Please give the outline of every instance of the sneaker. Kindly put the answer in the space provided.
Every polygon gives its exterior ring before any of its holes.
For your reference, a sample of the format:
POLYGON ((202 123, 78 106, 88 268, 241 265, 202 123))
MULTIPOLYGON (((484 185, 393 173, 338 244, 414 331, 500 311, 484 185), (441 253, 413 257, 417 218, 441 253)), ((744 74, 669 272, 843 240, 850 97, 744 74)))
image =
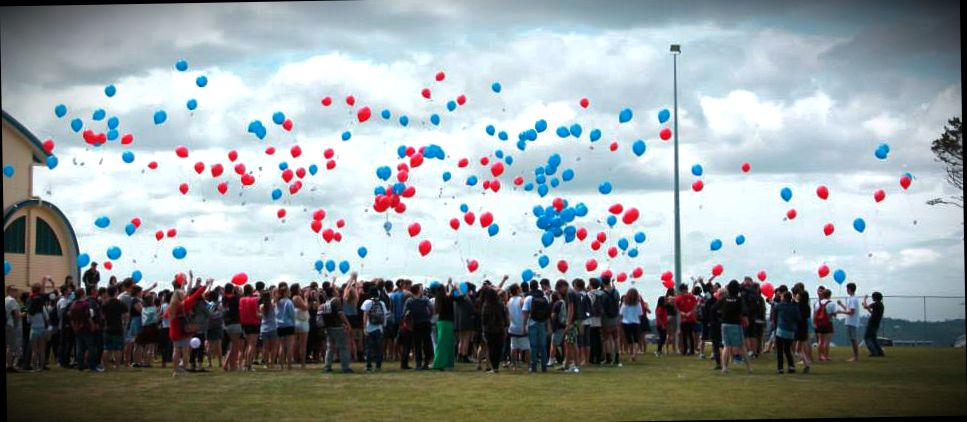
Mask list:
POLYGON ((790 367, 789 369, 788 367, 788 373, 790 373, 791 374, 796 372, 795 368, 794 367, 790 367))
POLYGON ((571 372, 576 373, 580 373, 580 368, 576 366, 572 367, 572 368, 571 372))
MULTIPOLYGON (((105 372, 105 368, 103 366, 99 366, 97 367, 96 368, 96 372, 102 373, 105 372)), ((183 369, 182 370, 183 372, 183 369)))
POLYGON ((496 373, 493 369, 489 369, 485 372, 488 374, 494 374, 496 373))
POLYGON ((619 362, 618 362, 613 366, 620 367, 618 368, 623 367, 623 364, 619 362))
POLYGON ((656 351, 655 353, 654 351, 655 356, 660 358, 662 356, 661 352, 656 351))
POLYGON ((373 372, 373 369, 370 367, 368 367, 364 370, 367 372, 373 372))
POLYGON ((777 374, 784 374, 784 371, 782 369, 778 369, 777 372, 777 374))
POLYGON ((331 373, 333 372, 332 368, 326 367, 328 368, 324 368, 323 371, 325 373, 331 373))

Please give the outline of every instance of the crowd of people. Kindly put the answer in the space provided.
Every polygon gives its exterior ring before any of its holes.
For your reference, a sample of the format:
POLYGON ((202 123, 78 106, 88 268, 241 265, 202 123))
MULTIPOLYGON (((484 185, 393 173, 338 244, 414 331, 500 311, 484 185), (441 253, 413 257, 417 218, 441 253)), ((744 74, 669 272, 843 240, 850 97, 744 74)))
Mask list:
POLYGON ((679 355, 710 359, 716 369, 728 374, 730 366, 742 365, 751 373, 753 359, 775 352, 778 373, 795 373, 797 361, 807 374, 815 361, 830 361, 829 349, 835 315, 844 315, 852 362, 859 359, 861 309, 869 314, 863 339, 872 357, 884 356, 875 338, 884 310, 881 293, 859 300, 854 283, 847 284, 847 302, 831 302, 831 290, 819 286, 815 303, 802 283, 778 286, 768 298, 750 276, 721 285, 713 277, 671 287, 655 301, 654 310, 634 287, 621 294, 609 276, 551 282, 548 278, 508 284, 506 275, 498 284, 485 279, 479 288, 472 283, 430 282, 426 287, 409 279, 360 281, 354 272, 344 284, 335 279, 321 283, 268 285, 262 283, 216 286, 213 281, 179 274, 169 288, 156 293, 157 283, 144 288, 130 278, 119 281, 114 276, 102 287, 96 263, 85 272, 79 287, 70 276, 58 287, 49 276, 22 294, 16 285, 7 285, 5 304, 7 372, 50 370, 50 358, 57 367, 100 372, 130 368, 171 367, 173 377, 186 372, 280 370, 320 363, 328 373, 338 359, 341 372, 352 372, 352 362, 364 363, 366 371, 380 371, 386 361, 398 362, 401 370, 450 370, 458 363, 476 365, 476 370, 498 373, 502 369, 547 372, 549 368, 576 373, 589 366, 621 366, 623 357, 633 362, 647 353, 650 340, 657 338, 655 356, 679 355), (818 344, 814 360, 813 339, 818 344))

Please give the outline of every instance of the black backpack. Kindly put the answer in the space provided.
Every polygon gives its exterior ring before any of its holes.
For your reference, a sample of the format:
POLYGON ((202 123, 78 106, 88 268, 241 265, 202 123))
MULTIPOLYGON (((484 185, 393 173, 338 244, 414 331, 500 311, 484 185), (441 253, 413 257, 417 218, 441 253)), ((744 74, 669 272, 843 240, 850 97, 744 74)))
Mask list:
POLYGON ((410 316, 414 323, 421 322, 428 322, 432 317, 432 310, 429 301, 425 298, 413 298, 409 300, 414 302, 410 316))
POLYGON ((376 325, 383 325, 386 320, 386 312, 384 304, 379 300, 371 300, 371 305, 367 313, 369 324, 376 325))
POLYGON ((550 305, 545 296, 539 292, 533 295, 530 310, 530 318, 536 321, 541 322, 545 322, 550 315, 550 305))
POLYGON ((334 313, 332 302, 336 299, 330 299, 321 303, 317 308, 316 317, 316 323, 318 328, 323 329, 327 328, 326 317, 334 313))
POLYGON ((604 315, 608 318, 614 318, 618 317, 619 313, 619 303, 620 299, 616 290, 613 289, 610 293, 605 290, 604 303, 604 315))

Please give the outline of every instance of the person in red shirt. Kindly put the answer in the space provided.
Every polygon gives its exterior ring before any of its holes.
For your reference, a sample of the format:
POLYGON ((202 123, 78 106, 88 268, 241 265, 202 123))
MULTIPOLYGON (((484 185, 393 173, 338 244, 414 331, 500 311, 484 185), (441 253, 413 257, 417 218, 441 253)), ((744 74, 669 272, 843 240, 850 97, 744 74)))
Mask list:
POLYGON ((245 339, 245 351, 243 357, 245 364, 243 368, 247 371, 251 371, 260 330, 261 318, 258 295, 251 284, 245 284, 243 292, 243 296, 239 302, 239 317, 245 339))
POLYGON ((656 357, 660 357, 662 355, 664 346, 667 341, 668 317, 666 307, 666 296, 659 296, 656 302, 655 317, 656 326, 659 336, 657 346, 657 350, 655 353, 656 357))
POLYGON ((679 284, 679 294, 675 299, 675 307, 679 313, 680 327, 680 331, 684 347, 682 351, 683 355, 695 355, 695 341, 692 335, 696 321, 696 314, 698 299, 688 291, 688 287, 684 284, 679 284))
POLYGON ((185 331, 191 328, 198 329, 198 327, 193 327, 188 320, 188 310, 193 309, 195 302, 201 298, 204 293, 213 283, 213 279, 209 279, 206 285, 202 287, 196 284, 195 291, 185 299, 186 294, 184 290, 179 288, 172 295, 171 301, 167 310, 168 316, 170 322, 169 335, 173 345, 173 376, 185 371, 185 362, 182 362, 182 357, 187 357, 190 351, 190 341, 194 332, 185 331))

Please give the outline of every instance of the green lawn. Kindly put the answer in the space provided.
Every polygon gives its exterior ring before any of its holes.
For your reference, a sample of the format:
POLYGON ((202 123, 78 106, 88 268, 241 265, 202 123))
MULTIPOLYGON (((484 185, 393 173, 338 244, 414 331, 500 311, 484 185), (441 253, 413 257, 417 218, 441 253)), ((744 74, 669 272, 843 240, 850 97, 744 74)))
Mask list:
POLYGON ((578 374, 531 374, 508 371, 495 375, 475 372, 475 365, 459 364, 456 372, 401 373, 392 362, 382 373, 324 374, 318 368, 281 372, 187 374, 173 379, 169 371, 157 368, 95 374, 56 369, 43 373, 7 374, 7 418, 12 421, 67 420, 281 420, 502 420, 509 419, 590 421, 595 420, 662 419, 797 418, 827 417, 967 415, 967 375, 964 349, 887 348, 888 358, 846 363, 847 349, 834 349, 834 362, 815 365, 811 374, 776 375, 774 356, 754 361, 754 374, 737 371, 725 376, 711 370, 711 363, 693 358, 650 356, 621 368, 589 368, 578 374))

